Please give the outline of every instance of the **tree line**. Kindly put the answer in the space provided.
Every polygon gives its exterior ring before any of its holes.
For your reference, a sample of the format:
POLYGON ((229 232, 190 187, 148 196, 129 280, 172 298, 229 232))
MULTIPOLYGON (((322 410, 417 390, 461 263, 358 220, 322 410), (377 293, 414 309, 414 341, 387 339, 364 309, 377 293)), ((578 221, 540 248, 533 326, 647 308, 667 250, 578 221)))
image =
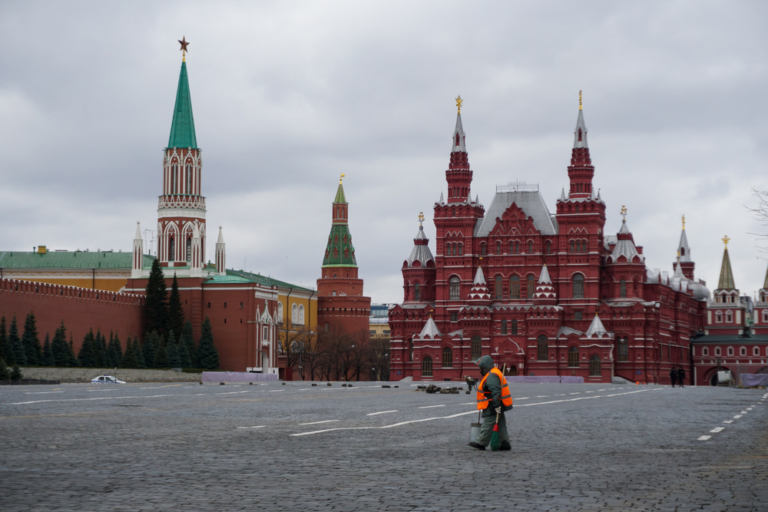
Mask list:
POLYGON ((280 353, 286 357, 286 366, 294 369, 302 380, 359 380, 363 379, 376 380, 389 380, 389 339, 371 339, 367 331, 350 333, 335 325, 327 331, 322 331, 318 334, 305 331, 282 331, 280 338, 280 353))

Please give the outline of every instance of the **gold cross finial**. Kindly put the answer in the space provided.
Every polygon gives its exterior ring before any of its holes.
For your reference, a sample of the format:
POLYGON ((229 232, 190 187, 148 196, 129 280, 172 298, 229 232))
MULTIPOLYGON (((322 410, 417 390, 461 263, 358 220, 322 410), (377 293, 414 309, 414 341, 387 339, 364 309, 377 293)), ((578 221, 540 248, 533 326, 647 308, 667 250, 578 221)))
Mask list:
POLYGON ((677 250, 677 258, 679 264, 680 256, 680 250, 677 250))
POLYGON ((458 114, 462 113, 461 112, 461 106, 464 100, 463 101, 460 95, 456 98, 456 105, 458 108, 458 114))
POLYGON ((420 226, 421 226, 424 220, 424 217, 423 212, 420 212, 419 217, 420 226))
POLYGON ((682 218, 682 229, 685 230, 685 215, 683 215, 682 218))
POLYGON ((579 110, 582 110, 582 92, 580 89, 579 94, 579 110))
POLYGON ((623 205, 621 209, 621 215, 623 216, 624 220, 626 219, 627 211, 627 209, 625 205, 623 205))
POLYGON ((338 183, 342 184, 342 181, 345 176, 345 175, 343 172, 340 176, 340 182, 338 183))
POLYGON ((727 235, 721 240, 724 242, 726 249, 728 244, 728 243, 731 239, 727 235))

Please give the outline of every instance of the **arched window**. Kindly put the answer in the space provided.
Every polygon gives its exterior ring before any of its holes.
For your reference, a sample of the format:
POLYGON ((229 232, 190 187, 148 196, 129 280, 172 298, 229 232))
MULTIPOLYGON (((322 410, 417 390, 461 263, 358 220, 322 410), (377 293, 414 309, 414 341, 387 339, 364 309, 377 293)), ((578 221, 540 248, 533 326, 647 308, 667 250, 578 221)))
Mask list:
POLYGON ((685 256, 685 247, 681 247, 680 250, 681 256, 685 256))
POLYGON ((727 352, 728 356, 732 356, 734 355, 734 351, 733 347, 728 347, 727 352))
POLYGON ((187 166, 186 164, 186 174, 185 189, 185 193, 189 194, 191 193, 192 181, 192 166, 188 164, 187 166))
POLYGON ((485 243, 481 243, 481 255, 486 255, 487 252, 486 245, 485 243))
POLYGON ((721 356, 721 349, 720 347, 716 347, 715 350, 715 356, 721 356))
POLYGON ((171 193, 176 195, 177 191, 177 165, 173 163, 172 167, 171 178, 171 193))
POLYGON ((545 361, 549 359, 548 354, 548 341, 546 335, 539 335, 537 342, 537 359, 541 361, 545 361))
POLYGON ((449 281, 449 286, 450 300, 460 300, 460 279, 456 276, 452 276, 449 281))
POLYGON ((471 351, 470 358, 472 361, 476 361, 478 359, 482 356, 481 339, 478 335, 471 337, 471 351))
POLYGON ((449 347, 445 347, 442 352, 442 367, 447 368, 451 368, 452 366, 452 359, 453 361, 452 353, 452 349, 449 347))
POLYGON ((502 276, 498 275, 495 278, 495 298, 498 299, 502 299, 503 291, 502 276))
POLYGON ((517 320, 512 320, 511 327, 511 334, 513 335, 517 335, 518 333, 518 324, 517 320))
POLYGON ((575 242, 576 241, 572 240, 570 242, 570 252, 572 253, 576 252, 575 247, 575 242))
POLYGON ((618 338, 618 347, 617 351, 618 357, 618 361, 628 361, 628 338, 618 338))
POLYGON ((623 278, 620 282, 620 297, 622 298, 626 298, 627 294, 626 296, 627 289, 626 291, 626 280, 624 279, 623 278))
POLYGON ((520 299, 520 280, 518 276, 512 276, 510 279, 510 299, 520 299))
POLYGON ((302 325, 306 324, 305 323, 305 313, 304 306, 300 305, 298 309, 298 323, 302 325))
POLYGON ((740 354, 741 356, 745 356, 747 355, 747 351, 746 347, 741 347, 740 350, 740 354))
POLYGON ((502 335, 506 335, 507 333, 507 320, 502 320, 501 323, 501 333, 502 335))
POLYGON ((754 348, 753 346, 753 356, 759 356, 759 348, 755 346, 754 348))
POLYGON ((430 377, 433 375, 432 368, 432 360, 430 356, 425 356, 422 361, 422 376, 425 377, 430 377))
POLYGON ((601 376, 601 361, 599 355, 593 355, 590 359, 590 376, 601 376))
POLYGON ((577 346, 571 346, 568 351, 568 367, 579 367, 579 351, 577 346))
POLYGON ((172 262, 175 261, 175 239, 172 235, 169 239, 169 254, 168 261, 172 262))
POLYGON ((552 241, 548 240, 546 242, 546 252, 547 254, 551 254, 551 242, 552 241))
POLYGON ((529 239, 528 244, 527 254, 533 254, 533 241, 530 241, 529 239))
POLYGON ((188 237, 186 240, 186 260, 187 262, 191 262, 191 238, 188 237))
POLYGON ((733 312, 729 310, 730 311, 726 311, 725 315, 726 319, 726 323, 733 323, 733 312))
POLYGON ((573 298, 584 298, 584 276, 581 274, 575 274, 573 278, 573 298))
POLYGON ((294 303, 291 308, 291 323, 293 324, 297 324, 298 322, 298 306, 294 303))
POLYGON ((502 251, 501 250, 501 243, 502 242, 498 241, 496 243, 496 254, 500 255, 502 251))
POLYGON ((464 244, 460 243, 457 245, 458 249, 458 255, 463 255, 463 245, 464 244))
POLYGON ((762 319, 763 323, 768 323, 768 309, 764 309, 763 311, 762 309, 762 319))
POLYGON ((512 254, 514 253, 514 242, 510 241, 509 244, 509 253, 512 254))
POLYGON ((723 321, 723 316, 722 311, 716 311, 715 315, 716 323, 722 323, 723 321))
POLYGON ((420 301, 421 299, 420 289, 420 285, 419 283, 415 283, 414 288, 414 300, 416 301, 420 301))
POLYGON ((535 277, 532 273, 527 276, 527 296, 529 299, 533 297, 535 289, 535 277))
POLYGON ((704 356, 708 356, 709 354, 709 352, 708 347, 703 347, 702 351, 702 355, 704 356))
POLYGON ((280 302, 278 302, 277 310, 277 314, 278 318, 277 317, 278 322, 283 322, 283 304, 280 302))

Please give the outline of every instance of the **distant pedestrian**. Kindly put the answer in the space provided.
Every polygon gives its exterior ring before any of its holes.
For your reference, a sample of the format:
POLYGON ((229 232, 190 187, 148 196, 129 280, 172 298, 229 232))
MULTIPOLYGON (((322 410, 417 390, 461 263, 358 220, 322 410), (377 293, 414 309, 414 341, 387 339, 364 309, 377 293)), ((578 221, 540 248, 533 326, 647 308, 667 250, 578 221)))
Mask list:
POLYGON ((678 369, 677 375, 678 383, 681 388, 683 387, 685 380, 686 376, 686 372, 682 366, 678 369))
POLYGON ((511 450, 504 412, 512 410, 513 402, 506 380, 502 372, 495 366, 491 357, 486 355, 476 361, 483 377, 477 385, 477 404, 478 410, 482 411, 483 422, 476 442, 470 442, 469 446, 483 451, 490 442, 494 426, 498 421, 499 433, 501 441, 500 450, 507 451, 511 450))
POLYGON ((678 374, 676 368, 673 366, 670 371, 670 375, 671 385, 674 389, 676 383, 678 374))

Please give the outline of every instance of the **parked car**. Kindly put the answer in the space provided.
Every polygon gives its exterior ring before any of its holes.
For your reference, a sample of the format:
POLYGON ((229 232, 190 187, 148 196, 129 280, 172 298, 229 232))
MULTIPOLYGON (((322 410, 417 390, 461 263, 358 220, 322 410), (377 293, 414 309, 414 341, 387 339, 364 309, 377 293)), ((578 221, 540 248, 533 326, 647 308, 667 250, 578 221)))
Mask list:
POLYGON ((119 380, 112 376, 107 375, 103 375, 95 378, 91 380, 91 383, 101 383, 122 384, 126 384, 126 382, 119 380))

